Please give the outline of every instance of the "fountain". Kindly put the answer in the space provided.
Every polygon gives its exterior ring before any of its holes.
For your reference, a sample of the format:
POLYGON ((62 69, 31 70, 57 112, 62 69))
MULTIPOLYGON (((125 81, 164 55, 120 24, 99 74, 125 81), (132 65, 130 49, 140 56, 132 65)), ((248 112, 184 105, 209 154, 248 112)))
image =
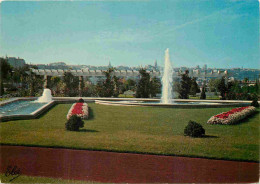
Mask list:
POLYGON ((43 103, 49 102, 53 100, 52 99, 51 90, 47 88, 45 88, 43 92, 42 96, 37 99, 36 102, 43 103))
POLYGON ((162 95, 161 99, 150 98, 144 99, 132 98, 134 99, 103 99, 105 100, 99 99, 95 100, 96 105, 97 104, 109 105, 128 106, 145 106, 162 107, 183 108, 208 108, 225 107, 244 106, 248 106, 248 103, 234 102, 236 101, 222 103, 224 102, 220 100, 206 100, 200 101, 202 100, 188 99, 177 99, 173 100, 173 69, 170 60, 169 51, 168 47, 165 51, 165 61, 163 74, 162 79, 162 95))
POLYGON ((173 70, 171 65, 169 53, 169 49, 167 48, 165 52, 165 61, 163 74, 162 81, 162 92, 161 103, 166 104, 171 104, 172 102, 172 94, 173 78, 172 79, 173 74, 173 70))
POLYGON ((40 114, 41 112, 45 111, 52 106, 53 102, 54 102, 52 99, 51 90, 49 89, 44 89, 42 96, 38 98, 39 99, 33 101, 29 99, 13 99, 12 102, 8 103, 7 103, 4 105, 0 106, 0 121, 5 119, 9 120, 13 118, 16 119, 22 118, 22 120, 26 114, 26 117, 33 117, 33 118, 40 114))

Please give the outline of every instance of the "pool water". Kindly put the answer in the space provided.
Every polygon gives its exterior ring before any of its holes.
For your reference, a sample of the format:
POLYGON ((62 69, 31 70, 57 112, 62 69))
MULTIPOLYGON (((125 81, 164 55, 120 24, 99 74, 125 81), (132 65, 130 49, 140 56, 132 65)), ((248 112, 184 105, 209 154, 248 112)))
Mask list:
POLYGON ((33 101, 17 101, 4 105, 5 106, 0 106, 0 116, 15 115, 27 115, 35 111, 43 106, 48 103, 41 103, 33 101))

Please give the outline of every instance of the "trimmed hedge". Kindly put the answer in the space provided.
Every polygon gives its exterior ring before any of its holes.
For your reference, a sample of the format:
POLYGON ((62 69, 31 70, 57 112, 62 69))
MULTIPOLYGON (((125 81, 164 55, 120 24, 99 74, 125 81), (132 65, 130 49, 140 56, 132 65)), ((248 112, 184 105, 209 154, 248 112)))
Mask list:
POLYGON ((83 128, 84 126, 84 122, 81 117, 79 117, 76 115, 72 115, 68 121, 67 121, 65 125, 66 129, 66 130, 73 131, 79 131, 79 128, 83 128))
POLYGON ((84 101, 81 97, 78 101, 78 103, 84 103, 84 101))
POLYGON ((200 124, 193 121, 189 121, 187 126, 185 127, 184 131, 184 135, 192 137, 203 137, 201 136, 205 135, 205 129, 200 124))
POLYGON ((254 99, 251 104, 252 105, 250 106, 259 107, 259 104, 257 99, 254 99))

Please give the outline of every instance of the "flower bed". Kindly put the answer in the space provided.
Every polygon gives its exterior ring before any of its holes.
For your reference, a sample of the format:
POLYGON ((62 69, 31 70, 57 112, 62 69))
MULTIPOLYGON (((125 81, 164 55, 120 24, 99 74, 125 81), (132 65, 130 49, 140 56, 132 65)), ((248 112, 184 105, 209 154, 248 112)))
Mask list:
POLYGON ((83 119, 88 119, 88 115, 89 115, 88 111, 88 107, 87 103, 74 103, 71 107, 67 115, 67 119, 69 119, 72 115, 76 115, 82 118, 83 119))
POLYGON ((252 106, 248 106, 246 107, 242 107, 233 109, 227 112, 222 113, 211 117, 208 121, 207 123, 212 124, 234 124, 239 122, 239 121, 252 114, 256 111, 256 108, 252 106))

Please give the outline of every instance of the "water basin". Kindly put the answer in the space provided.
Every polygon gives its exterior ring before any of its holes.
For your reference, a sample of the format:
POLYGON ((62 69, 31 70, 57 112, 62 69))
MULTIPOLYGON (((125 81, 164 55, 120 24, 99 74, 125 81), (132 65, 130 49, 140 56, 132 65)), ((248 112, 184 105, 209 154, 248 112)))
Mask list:
POLYGON ((47 102, 43 103, 41 103, 33 101, 28 101, 20 100, 22 101, 17 101, 1 106, 0 107, 0 116, 18 115, 28 115, 40 108, 47 104, 47 102))

